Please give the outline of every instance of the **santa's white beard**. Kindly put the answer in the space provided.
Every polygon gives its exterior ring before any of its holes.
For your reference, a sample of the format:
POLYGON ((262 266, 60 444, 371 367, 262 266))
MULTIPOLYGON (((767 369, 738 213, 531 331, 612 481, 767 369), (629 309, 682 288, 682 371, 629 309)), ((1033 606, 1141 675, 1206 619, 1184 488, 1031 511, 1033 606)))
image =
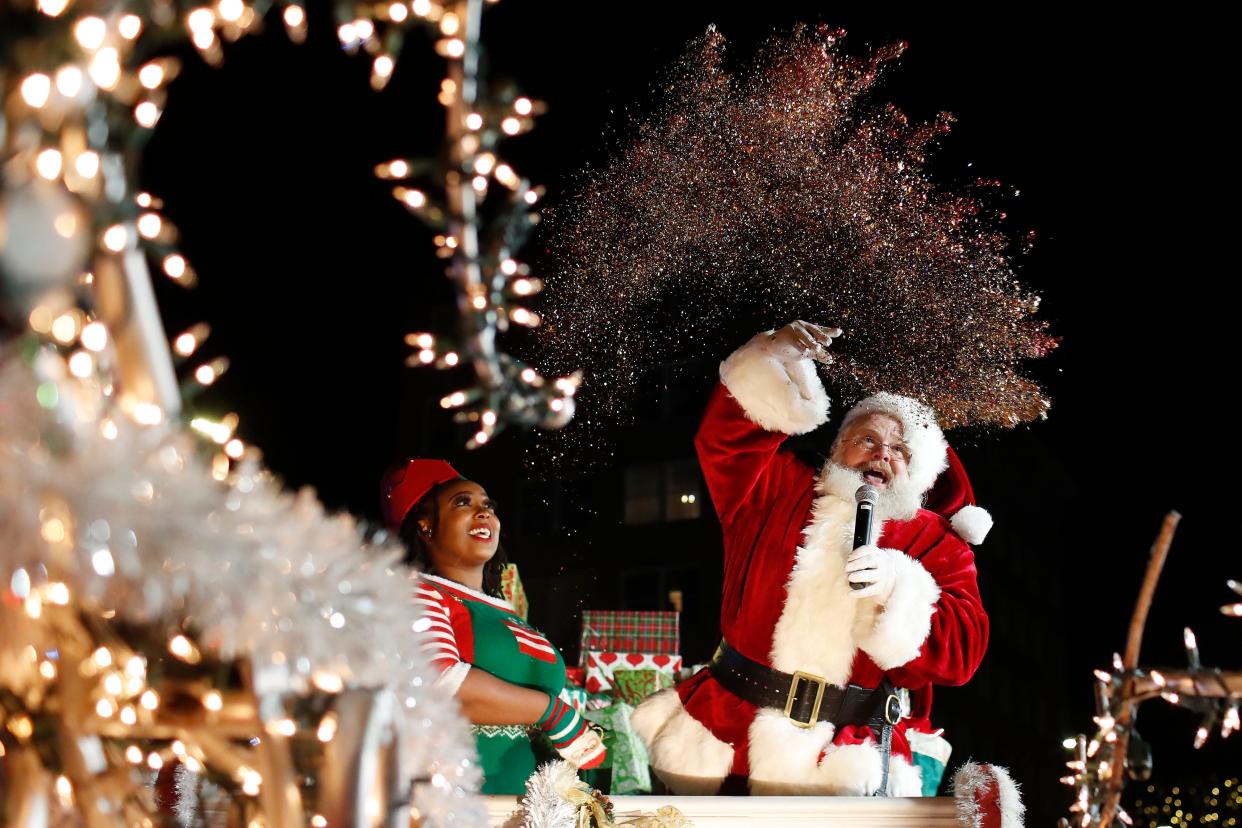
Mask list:
MULTIPOLYGON (((917 513, 923 502, 922 493, 915 491, 912 482, 907 478, 893 478, 884 489, 879 489, 875 514, 878 521, 893 520, 903 521, 912 519, 917 513)), ((818 487, 822 493, 830 494, 853 503, 858 488, 867 483, 861 472, 828 460, 824 465, 820 475, 818 487)))

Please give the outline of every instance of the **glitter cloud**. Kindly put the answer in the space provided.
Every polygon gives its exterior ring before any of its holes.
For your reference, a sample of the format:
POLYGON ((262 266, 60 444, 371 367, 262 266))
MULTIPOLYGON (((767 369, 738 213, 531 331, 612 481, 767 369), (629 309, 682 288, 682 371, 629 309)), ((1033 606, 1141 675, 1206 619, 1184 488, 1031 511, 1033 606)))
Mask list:
POLYGON ((571 193, 552 215, 544 242, 552 258, 543 346, 550 361, 587 369, 589 394, 603 419, 623 413, 643 367, 664 360, 722 354, 734 345, 740 322, 771 328, 797 318, 843 327, 828 374, 838 397, 847 401, 881 389, 919 397, 938 410, 944 425, 1012 426, 1042 416, 1050 403, 1037 384, 1020 371, 1022 362, 1046 355, 1057 343, 1036 313, 1039 298, 1019 284, 1013 265, 1014 240, 1001 229, 1002 213, 990 205, 998 184, 984 181, 951 192, 933 182, 924 168, 928 150, 949 130, 950 116, 914 125, 897 108, 872 100, 877 79, 905 47, 899 43, 861 59, 842 52, 840 30, 803 26, 770 39, 740 68, 727 64, 724 37, 710 28, 668 72, 654 108, 622 129, 609 160, 580 174, 571 193))

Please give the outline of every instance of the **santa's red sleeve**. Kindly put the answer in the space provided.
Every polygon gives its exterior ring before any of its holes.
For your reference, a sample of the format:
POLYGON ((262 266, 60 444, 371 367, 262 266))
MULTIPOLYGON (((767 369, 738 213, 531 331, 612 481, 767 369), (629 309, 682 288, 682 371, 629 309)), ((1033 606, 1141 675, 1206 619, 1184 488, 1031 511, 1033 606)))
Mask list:
POLYGON ((989 622, 979 594, 974 556, 969 546, 945 527, 937 516, 935 527, 924 522, 922 530, 902 545, 906 553, 894 552, 900 558, 897 585, 871 631, 860 639, 860 646, 898 686, 917 687, 927 684, 958 685, 968 681, 980 665, 988 643, 989 622))
POLYGON ((419 617, 413 629, 422 636, 421 651, 427 654, 430 663, 439 674, 435 684, 445 687, 451 695, 456 692, 471 668, 473 657, 473 633, 469 612, 456 600, 446 595, 421 578, 415 588, 415 604, 419 609, 419 617))
POLYGON ((702 471, 722 525, 729 526, 743 505, 764 500, 767 485, 778 477, 772 473, 776 465, 795 461, 777 450, 787 436, 807 433, 827 421, 829 400, 812 362, 790 348, 773 346, 770 333, 761 333, 728 357, 720 366, 721 382, 711 396, 695 441, 702 471))

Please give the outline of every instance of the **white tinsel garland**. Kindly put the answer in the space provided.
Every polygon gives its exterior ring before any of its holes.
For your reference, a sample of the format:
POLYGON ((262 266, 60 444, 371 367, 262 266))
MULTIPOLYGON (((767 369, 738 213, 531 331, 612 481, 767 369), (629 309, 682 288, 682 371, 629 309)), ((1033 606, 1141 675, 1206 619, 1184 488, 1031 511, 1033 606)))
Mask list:
POLYGON ((543 764, 526 782, 526 793, 521 801, 522 811, 522 828, 576 828, 579 806, 570 802, 566 795, 568 791, 578 786, 579 782, 576 769, 564 760, 543 764))
MULTIPOLYGON (((417 615, 410 599, 412 572, 400 564, 402 548, 387 539, 369 541, 350 516, 328 516, 310 491, 290 495, 256 464, 244 464, 219 482, 187 432, 138 428, 118 413, 108 417, 109 400, 94 381, 70 378, 58 353, 44 349, 31 364, 0 351, 0 580, 17 595, 59 579, 85 614, 188 633, 202 650, 223 660, 247 657, 264 694, 301 694, 315 687, 330 692, 341 687, 388 687, 403 701, 407 722, 403 747, 416 780, 413 803, 425 825, 483 825, 485 817, 476 795, 480 777, 469 732, 452 699, 436 687, 412 627, 417 615)), ((36 665, 18 656, 28 644, 43 650, 39 619, 30 617, 21 628, 0 632, 0 667, 6 664, 0 686, 18 689, 36 665)))
POLYGON ((625 818, 619 822, 614 821, 611 805, 607 797, 580 780, 573 765, 563 760, 543 764, 527 781, 525 795, 520 801, 520 811, 514 818, 520 819, 521 828, 619 828, 626 825, 635 828, 693 828, 693 822, 673 806, 661 806, 651 813, 643 813, 625 818))
POLYGON ((204 777, 190 771, 184 766, 178 766, 175 772, 175 788, 177 799, 175 810, 175 817, 180 828, 228 828, 229 822, 230 799, 226 793, 204 777))

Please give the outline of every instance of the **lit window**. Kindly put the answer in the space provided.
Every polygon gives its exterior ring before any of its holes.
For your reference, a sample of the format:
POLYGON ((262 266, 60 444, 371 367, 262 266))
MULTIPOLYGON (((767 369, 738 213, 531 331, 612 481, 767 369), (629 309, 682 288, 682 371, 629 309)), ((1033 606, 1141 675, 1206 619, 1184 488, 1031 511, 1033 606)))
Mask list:
POLYGON ((665 468, 666 487, 665 492, 665 519, 670 521, 677 520, 695 519, 699 517, 702 498, 700 489, 701 485, 698 466, 694 461, 681 461, 667 464, 665 468))
POLYGON ((624 523, 633 525, 666 521, 697 519, 701 515, 703 496, 701 480, 697 464, 693 459, 669 462, 635 465, 626 469, 624 523))

